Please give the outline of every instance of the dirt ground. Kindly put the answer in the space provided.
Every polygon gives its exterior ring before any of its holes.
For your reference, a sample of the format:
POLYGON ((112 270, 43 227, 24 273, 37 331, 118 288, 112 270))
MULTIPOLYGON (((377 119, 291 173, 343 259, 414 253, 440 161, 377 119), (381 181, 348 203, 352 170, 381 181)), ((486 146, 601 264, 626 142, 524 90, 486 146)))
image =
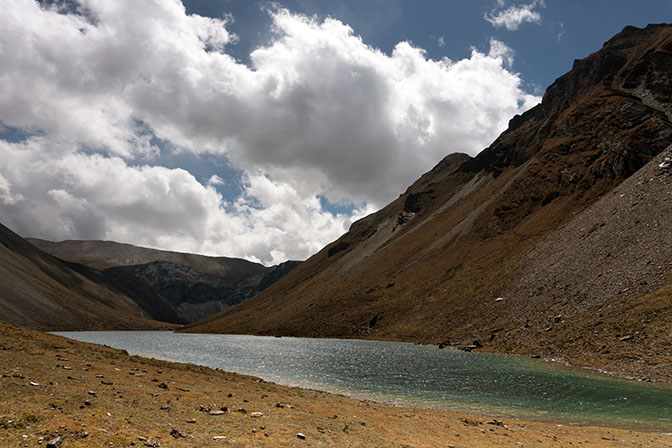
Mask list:
POLYGON ((404 447, 672 447, 672 435, 593 427, 578 427, 458 414, 453 412, 397 407, 315 391, 281 386, 254 378, 192 365, 165 362, 128 355, 120 350, 72 341, 64 338, 0 323, 0 447, 44 447, 59 437, 62 447, 404 447))

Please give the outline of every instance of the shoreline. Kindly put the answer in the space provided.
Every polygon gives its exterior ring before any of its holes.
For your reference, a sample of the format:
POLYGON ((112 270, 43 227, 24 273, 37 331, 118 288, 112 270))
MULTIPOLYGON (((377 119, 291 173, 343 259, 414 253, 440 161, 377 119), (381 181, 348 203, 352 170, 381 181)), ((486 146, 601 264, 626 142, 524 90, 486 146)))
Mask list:
POLYGON ((311 390, 282 386, 251 377, 193 365, 176 363, 127 355, 121 351, 0 323, 0 388, 0 439, 12 446, 34 446, 41 439, 46 444, 50 437, 63 437, 63 446, 122 446, 331 447, 449 447, 514 446, 519 442, 525 446, 545 447, 586 445, 600 447, 644 445, 663 446, 672 444, 672 435, 601 427, 561 425, 504 418, 491 418, 464 413, 388 405, 311 390))
MULTIPOLYGON (((168 356, 169 354, 145 352, 138 350, 129 349, 132 356, 180 364, 202 367, 233 374, 253 377, 267 383, 306 391, 319 392, 356 400, 401 408, 412 408, 436 411, 449 411, 484 417, 492 416, 522 421, 577 426, 594 426, 656 433, 656 432, 672 430, 672 426, 641 420, 616 419, 611 425, 608 417, 600 418, 600 414, 579 415, 575 418, 567 414, 554 414, 546 415, 542 409, 529 408, 525 411, 518 411, 503 404, 491 403, 490 405, 456 401, 435 401, 430 397, 403 396, 381 391, 363 391, 347 387, 343 388, 331 383, 318 384, 310 381, 303 382, 299 379, 271 373, 264 375, 257 372, 223 368, 168 356)), ((517 359, 551 370, 557 369, 598 378, 636 384, 643 382, 608 374, 589 367, 573 365, 564 360, 555 358, 532 358, 525 355, 479 351, 474 351, 473 355, 505 357, 517 359)), ((366 343, 381 343, 419 345, 432 350, 451 350, 457 353, 462 351, 454 347, 438 348, 434 345, 403 342, 351 339, 366 343)), ((126 352, 124 348, 116 348, 97 341, 90 343, 126 352)), ((666 388, 666 383, 650 383, 651 388, 666 388)), ((272 336, 243 335, 255 337, 274 339, 272 336)), ((56 332, 69 339, 68 332, 56 332)), ((325 340, 342 341, 338 338, 320 338, 325 340)), ((286 339, 306 339, 292 336, 286 339)), ((223 336, 244 336, 232 334, 223 336)), ((470 356, 469 352, 463 355, 470 356)))

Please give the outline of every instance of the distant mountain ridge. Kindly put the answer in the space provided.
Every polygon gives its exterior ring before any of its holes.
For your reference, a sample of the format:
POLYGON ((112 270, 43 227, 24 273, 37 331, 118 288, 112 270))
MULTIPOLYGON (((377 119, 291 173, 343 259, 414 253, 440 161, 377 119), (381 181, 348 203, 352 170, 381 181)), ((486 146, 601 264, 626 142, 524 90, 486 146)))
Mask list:
POLYGON ((70 240, 57 242, 28 238, 31 243, 43 250, 61 259, 84 265, 100 271, 111 288, 118 290, 134 300, 155 319, 176 323, 186 323, 201 319, 248 299, 272 284, 297 265, 299 261, 289 261, 277 266, 269 267, 242 259, 223 257, 212 257, 187 253, 158 250, 109 241, 92 241, 70 240))
POLYGON ((547 90, 541 103, 523 114, 512 118, 506 131, 474 158, 459 154, 449 155, 385 208, 353 224, 348 232, 253 299, 188 327, 185 331, 366 338, 427 342, 458 347, 565 357, 576 363, 604 367, 624 373, 672 380, 672 362, 666 347, 672 343, 672 321, 663 310, 672 304, 672 236, 664 224, 672 221, 672 182, 666 157, 672 159, 672 110, 672 25, 662 24, 640 28, 628 27, 604 44, 602 49, 574 63, 572 70, 555 81, 547 90))
POLYGON ((108 289, 101 280, 100 273, 84 266, 62 261, 40 250, 0 223, 0 320, 30 328, 45 330, 85 330, 106 329, 129 330, 169 328, 170 325, 152 320, 149 314, 128 297, 116 291, 108 289))

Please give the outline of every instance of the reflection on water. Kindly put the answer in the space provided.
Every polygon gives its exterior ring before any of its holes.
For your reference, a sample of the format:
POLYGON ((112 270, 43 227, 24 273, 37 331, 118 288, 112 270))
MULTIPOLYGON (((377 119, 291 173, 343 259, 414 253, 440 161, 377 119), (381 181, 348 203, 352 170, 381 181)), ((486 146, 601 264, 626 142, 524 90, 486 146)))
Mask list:
POLYGON ((509 356, 463 352, 409 344, 352 340, 265 337, 233 335, 181 334, 165 332, 65 332, 55 333, 71 338, 127 350, 131 354, 202 365, 260 377, 280 384, 304 387, 386 402, 494 415, 568 423, 592 424, 667 431, 672 430, 672 388, 613 379, 589 372, 562 368, 542 362, 509 356))

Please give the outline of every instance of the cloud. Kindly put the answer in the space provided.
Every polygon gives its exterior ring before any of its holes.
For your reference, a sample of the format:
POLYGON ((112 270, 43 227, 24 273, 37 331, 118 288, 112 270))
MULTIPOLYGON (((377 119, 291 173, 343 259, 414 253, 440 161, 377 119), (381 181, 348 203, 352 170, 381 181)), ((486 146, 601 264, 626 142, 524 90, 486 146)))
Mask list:
POLYGON ((259 173, 250 175, 246 182, 244 194, 227 207, 213 185, 219 181, 215 178, 207 185, 202 185, 187 171, 156 166, 130 166, 122 158, 72 152, 39 136, 20 143, 0 142, 0 152, 3 156, 7 177, 0 177, 0 210, 4 223, 13 228, 21 228, 24 234, 59 240, 72 235, 87 239, 107 239, 175 250, 246 258, 273 264, 289 259, 300 259, 318 250, 344 232, 353 221, 371 212, 371 208, 360 208, 350 215, 337 215, 322 211, 317 197, 303 197, 288 184, 276 182, 259 173), (11 189, 20 189, 24 195, 11 201, 11 189))
POLYGON ((1 142, 0 177, 0 214, 21 233, 50 238, 105 238, 164 248, 250 258, 267 262, 281 261, 283 257, 304 258, 338 236, 357 217, 388 202, 448 153, 459 151, 476 154, 505 128, 510 117, 540 101, 522 89, 520 77, 509 70, 514 53, 500 41, 492 40, 488 52, 473 49, 469 59, 429 60, 423 50, 401 41, 389 55, 366 44, 349 26, 333 18, 322 21, 280 9, 272 10, 273 40, 251 53, 249 67, 228 55, 227 48, 237 38, 226 30, 228 20, 188 15, 180 1, 118 0, 80 0, 80 13, 67 13, 26 0, 6 0, 0 20, 0 122, 34 136, 20 143, 1 142), (230 162, 246 179, 241 197, 229 203, 216 191, 228 182, 214 174, 200 184, 190 172, 159 166, 166 144, 186 154, 212 154, 230 162), (333 203, 356 203, 352 216, 329 213, 320 207, 320 194, 333 203))
POLYGON ((538 6, 545 6, 543 0, 536 0, 529 4, 525 4, 517 6, 513 5, 503 10, 504 5, 504 1, 498 0, 496 3, 496 8, 488 14, 486 13, 484 17, 490 23, 497 28, 503 27, 510 31, 515 31, 524 23, 531 23, 540 24, 542 19, 541 14, 534 9, 538 6))

